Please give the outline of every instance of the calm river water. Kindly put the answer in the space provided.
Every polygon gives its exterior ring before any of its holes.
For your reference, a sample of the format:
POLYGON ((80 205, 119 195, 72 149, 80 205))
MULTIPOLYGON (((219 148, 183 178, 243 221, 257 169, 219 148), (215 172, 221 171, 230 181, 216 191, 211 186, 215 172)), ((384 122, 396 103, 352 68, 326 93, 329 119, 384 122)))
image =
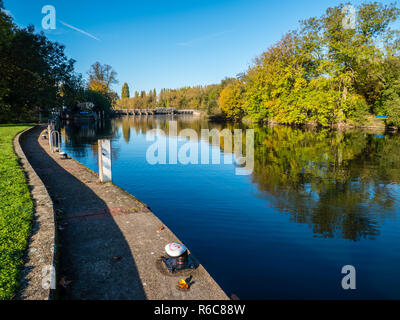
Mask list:
MULTIPOLYGON (((190 249, 228 295, 235 294, 241 299, 352 299, 356 298, 379 299, 400 299, 400 136, 356 130, 341 132, 326 130, 308 130, 285 127, 253 127, 255 134, 255 157, 254 170, 251 175, 235 175, 235 164, 205 165, 161 164, 151 165, 146 160, 146 151, 153 142, 146 140, 146 132, 155 128, 164 129, 168 135, 169 120, 176 119, 179 130, 192 127, 199 135, 202 128, 234 129, 234 125, 212 123, 189 116, 168 117, 160 116, 120 118, 97 124, 68 124, 63 129, 63 148, 74 158, 97 172, 97 138, 112 138, 114 183, 131 193, 150 206, 153 211, 190 249), (356 290, 343 290, 341 283, 344 276, 341 272, 344 265, 353 265, 356 270, 356 290)), ((222 153, 221 148, 206 141, 198 142, 222 153)), ((183 139, 179 139, 178 147, 187 142, 183 139)))

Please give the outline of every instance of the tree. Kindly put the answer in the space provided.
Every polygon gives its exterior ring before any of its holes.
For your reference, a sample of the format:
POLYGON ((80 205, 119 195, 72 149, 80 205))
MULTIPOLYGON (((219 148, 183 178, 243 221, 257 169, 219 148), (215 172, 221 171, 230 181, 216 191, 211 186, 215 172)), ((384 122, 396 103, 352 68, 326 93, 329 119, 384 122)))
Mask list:
POLYGON ((122 88, 121 99, 131 98, 130 97, 129 87, 127 83, 125 82, 122 88))
POLYGON ((15 28, 10 17, 4 12, 1 9, 5 9, 4 8, 2 0, 0 0, 0 118, 0 122, 10 111, 11 105, 5 101, 7 95, 9 94, 10 90, 7 79, 6 66, 8 63, 7 58, 4 54, 9 48, 15 31, 14 28, 15 28))
POLYGON ((301 22, 299 28, 286 34, 266 51, 256 58, 253 65, 244 73, 239 74, 236 78, 223 79, 219 85, 188 87, 177 89, 162 89, 156 99, 154 94, 142 92, 130 100, 132 105, 141 107, 148 106, 172 107, 176 109, 198 109, 210 114, 217 114, 220 109, 230 120, 238 120, 245 117, 254 122, 265 122, 269 121, 292 125, 315 124, 326 126, 347 124, 354 125, 362 124, 372 114, 388 114, 388 122, 397 124, 400 70, 400 31, 391 29, 391 25, 400 16, 400 10, 394 5, 384 5, 376 2, 360 4, 357 8, 357 22, 354 29, 347 29, 344 25, 345 12, 343 4, 328 8, 322 16, 310 18, 301 22))
POLYGON ((88 72, 89 78, 89 87, 91 82, 97 82, 102 83, 103 86, 109 90, 112 84, 117 84, 118 80, 116 79, 117 73, 110 65, 105 64, 103 65, 99 62, 95 62, 90 68, 88 72))
POLYGON ((50 41, 42 34, 36 34, 33 25, 26 28, 18 28, 12 21, 10 17, 1 10, 0 15, 0 121, 4 122, 24 120, 32 120, 36 118, 38 108, 44 111, 54 107, 61 107, 63 103, 62 90, 60 90, 63 85, 70 87, 76 87, 79 80, 74 71, 74 60, 68 59, 65 55, 63 46, 50 41))
MULTIPOLYGON (((390 24, 398 18, 400 11, 393 5, 385 5, 374 2, 363 4, 358 7, 358 17, 355 29, 345 29, 343 25, 344 13, 344 5, 328 8, 323 16, 302 21, 299 30, 289 32, 278 42, 256 59, 254 65, 244 74, 238 76, 238 80, 243 83, 242 105, 238 105, 233 98, 235 94, 232 86, 221 91, 220 102, 221 109, 234 118, 238 116, 248 116, 252 121, 263 122, 270 120, 285 124, 302 124, 311 122, 326 126, 347 122, 356 124, 363 122, 367 115, 378 109, 387 109, 388 105, 395 113, 394 102, 384 104, 384 100, 396 101, 394 93, 383 94, 390 87, 389 82, 395 86, 391 90, 397 91, 395 83, 387 80, 388 74, 384 69, 385 61, 399 56, 399 32, 390 29, 390 24), (229 106, 223 101, 227 99, 231 102, 229 106)), ((220 84, 225 87, 227 80, 220 84)))
POLYGON ((111 108, 111 104, 108 98, 105 96, 100 92, 88 89, 84 91, 84 101, 87 102, 92 102, 94 105, 93 111, 100 112, 104 111, 104 112, 108 113, 109 112, 111 108))
POLYGON ((100 93, 109 100, 110 104, 114 105, 118 99, 118 94, 110 89, 112 84, 117 84, 118 80, 116 79, 117 73, 111 66, 106 64, 102 65, 101 63, 97 62, 90 67, 90 69, 88 72, 89 79, 88 86, 89 89, 100 93))
POLYGON ((221 109, 226 115, 228 119, 236 120, 240 120, 244 115, 243 104, 243 84, 238 81, 235 81, 224 88, 221 92, 219 99, 219 105, 221 109))

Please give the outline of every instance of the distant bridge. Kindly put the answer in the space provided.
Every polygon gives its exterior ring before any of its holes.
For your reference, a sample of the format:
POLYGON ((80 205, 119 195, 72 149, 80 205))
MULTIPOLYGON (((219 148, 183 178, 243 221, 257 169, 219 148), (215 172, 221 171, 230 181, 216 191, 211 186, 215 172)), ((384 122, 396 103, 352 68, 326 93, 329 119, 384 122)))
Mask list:
POLYGON ((114 109, 113 112, 118 115, 167 115, 182 114, 186 114, 199 115, 200 113, 199 111, 195 110, 191 110, 187 109, 183 110, 177 110, 173 108, 157 108, 153 109, 114 109))

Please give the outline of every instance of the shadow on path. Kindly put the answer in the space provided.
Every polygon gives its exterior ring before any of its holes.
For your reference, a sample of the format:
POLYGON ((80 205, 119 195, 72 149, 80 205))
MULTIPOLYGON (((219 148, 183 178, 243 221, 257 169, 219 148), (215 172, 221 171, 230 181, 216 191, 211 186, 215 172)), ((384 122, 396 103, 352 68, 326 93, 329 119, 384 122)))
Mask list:
MULTIPOLYGON (((107 299, 147 299, 140 280, 135 262, 128 244, 105 202, 87 185, 68 172, 43 149, 38 140, 43 127, 37 127, 22 141, 22 147, 29 161, 45 185, 54 203, 54 208, 57 214, 58 238, 58 255, 59 259, 58 272, 58 285, 61 299, 87 299, 92 300, 107 299)), ((68 160, 68 168, 79 170, 83 170, 78 164, 74 165, 73 160, 68 160)), ((86 183, 97 183, 97 181, 86 181, 86 183)))

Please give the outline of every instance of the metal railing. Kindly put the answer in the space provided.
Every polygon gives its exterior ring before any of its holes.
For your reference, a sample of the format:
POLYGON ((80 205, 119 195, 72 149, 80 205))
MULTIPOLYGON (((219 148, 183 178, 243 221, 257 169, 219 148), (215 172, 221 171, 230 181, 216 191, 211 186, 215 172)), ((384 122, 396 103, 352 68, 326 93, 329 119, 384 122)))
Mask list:
POLYGON ((56 152, 60 152, 61 148, 61 133, 55 130, 51 130, 50 132, 49 130, 49 139, 50 149, 52 153, 56 152))

